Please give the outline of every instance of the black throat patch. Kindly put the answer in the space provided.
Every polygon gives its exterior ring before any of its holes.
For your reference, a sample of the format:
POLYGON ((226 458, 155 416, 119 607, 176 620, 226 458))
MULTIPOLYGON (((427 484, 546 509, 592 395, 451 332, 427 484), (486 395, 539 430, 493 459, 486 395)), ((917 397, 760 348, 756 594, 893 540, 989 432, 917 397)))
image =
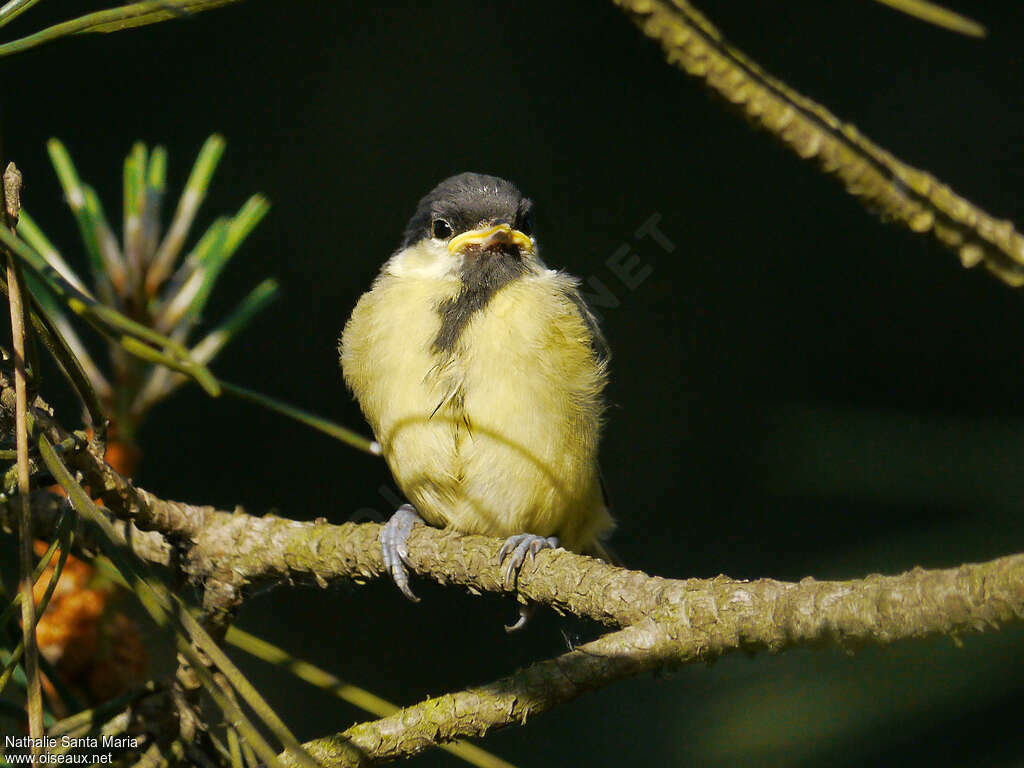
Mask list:
POLYGON ((437 310, 441 317, 441 326, 433 344, 433 350, 440 352, 452 352, 466 326, 474 314, 482 310, 499 290, 513 281, 527 274, 529 268, 516 249, 467 252, 467 264, 461 274, 462 286, 456 297, 438 303, 437 310))

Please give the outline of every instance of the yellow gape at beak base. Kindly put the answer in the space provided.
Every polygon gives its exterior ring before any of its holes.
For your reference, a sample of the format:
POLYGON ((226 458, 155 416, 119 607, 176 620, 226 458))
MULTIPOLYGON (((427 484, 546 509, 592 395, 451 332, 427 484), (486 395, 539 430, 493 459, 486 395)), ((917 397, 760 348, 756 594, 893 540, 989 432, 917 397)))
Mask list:
POLYGON ((533 250, 533 240, 519 230, 514 230, 507 224, 500 224, 489 228, 470 230, 454 237, 448 242, 448 249, 450 253, 456 253, 471 245, 479 245, 485 248, 495 242, 504 241, 517 246, 524 250, 533 250))

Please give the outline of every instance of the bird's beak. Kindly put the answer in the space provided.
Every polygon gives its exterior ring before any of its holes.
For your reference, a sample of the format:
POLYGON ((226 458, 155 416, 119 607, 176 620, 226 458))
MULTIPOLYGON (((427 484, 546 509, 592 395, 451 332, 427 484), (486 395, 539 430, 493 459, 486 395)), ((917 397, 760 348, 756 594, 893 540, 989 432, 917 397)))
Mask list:
POLYGON ((514 245, 525 251, 530 251, 533 247, 533 242, 531 238, 519 230, 514 230, 507 224, 500 224, 487 228, 483 228, 467 231, 451 239, 448 244, 449 253, 456 254, 471 246, 478 246, 482 251, 497 245, 514 245))

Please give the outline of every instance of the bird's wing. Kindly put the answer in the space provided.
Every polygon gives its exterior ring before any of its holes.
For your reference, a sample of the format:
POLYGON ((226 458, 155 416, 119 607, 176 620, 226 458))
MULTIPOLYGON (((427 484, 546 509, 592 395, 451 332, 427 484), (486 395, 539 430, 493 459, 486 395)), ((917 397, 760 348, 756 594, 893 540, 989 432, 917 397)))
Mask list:
MULTIPOLYGON (((604 367, 609 364, 611 356, 610 348, 596 318, 577 289, 573 287, 567 291, 567 295, 577 308, 590 337, 590 345, 598 365, 604 367)), ((593 554, 611 564, 619 566, 624 565, 619 556, 603 542, 595 542, 593 546, 593 554)), ((598 471, 603 503, 608 510, 612 511, 612 505, 607 480, 599 465, 598 471)))
POLYGON ((590 336, 590 344, 597 361, 602 367, 608 365, 611 355, 609 346, 599 326, 597 319, 590 310, 582 296, 576 288, 572 287, 565 292, 577 308, 590 336))
MULTIPOLYGON (((594 542, 592 546, 593 554, 607 563, 621 567, 625 567, 624 563, 617 553, 609 547, 607 543, 599 540, 594 542)), ((610 512, 612 508, 607 482, 604 474, 599 465, 598 472, 602 495, 605 506, 610 512)))

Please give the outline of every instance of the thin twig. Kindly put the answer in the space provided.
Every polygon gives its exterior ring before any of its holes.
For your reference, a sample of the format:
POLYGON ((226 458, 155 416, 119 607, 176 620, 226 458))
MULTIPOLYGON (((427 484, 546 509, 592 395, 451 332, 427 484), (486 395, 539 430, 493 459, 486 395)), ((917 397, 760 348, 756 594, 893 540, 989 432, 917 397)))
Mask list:
MULTIPOLYGON (((27 685, 27 707, 29 734, 34 740, 43 737, 43 720, 41 688, 36 637, 36 609, 33 597, 32 529, 29 501, 29 471, 27 413, 27 385, 25 369, 25 337, 22 277, 13 256, 7 252, 7 284, 13 341, 16 405, 15 415, 20 527, 19 553, 21 605, 27 685)), ((3 177, 3 208, 6 226, 15 232, 20 205, 21 176, 12 162, 5 170, 3 177)), ((41 751, 33 740, 32 755, 38 755, 41 751)))
POLYGON ((179 597, 148 577, 143 564, 133 563, 117 543, 118 536, 112 525, 72 475, 45 435, 36 429, 33 435, 42 459, 60 485, 64 487, 74 508, 102 532, 101 546, 121 573, 133 586, 143 606, 159 626, 169 626, 174 629, 178 651, 185 656, 207 691, 221 709, 242 731, 258 750, 262 758, 272 766, 279 765, 273 752, 246 715, 221 694, 198 651, 208 657, 230 681, 246 703, 274 733, 297 762, 309 768, 317 768, 316 764, 302 749, 295 738, 276 714, 189 612, 179 597))

